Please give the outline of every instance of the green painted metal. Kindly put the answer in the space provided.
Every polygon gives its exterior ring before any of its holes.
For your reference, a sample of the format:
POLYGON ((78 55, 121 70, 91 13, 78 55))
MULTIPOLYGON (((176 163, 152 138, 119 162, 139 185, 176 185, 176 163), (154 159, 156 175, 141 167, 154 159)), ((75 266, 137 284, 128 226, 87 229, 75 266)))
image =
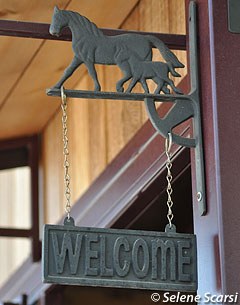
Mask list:
POLYGON ((75 226, 72 218, 66 218, 64 226, 58 225, 45 225, 44 231, 43 252, 43 280, 47 283, 52 283, 74 285, 130 288, 169 291, 178 291, 195 292, 197 289, 197 272, 196 239, 195 235, 177 233, 174 225, 170 228, 168 224, 165 233, 145 231, 106 229, 79 227, 75 226))
MULTIPOLYGON (((76 23, 71 24, 71 18, 79 20, 84 20, 85 30, 82 34, 83 40, 86 45, 90 44, 89 36, 84 37, 89 31, 99 37, 97 46, 94 52, 99 56, 98 60, 94 57, 86 61, 82 58, 78 65, 85 63, 95 83, 95 91, 71 90, 65 90, 66 95, 70 97, 80 98, 126 100, 137 101, 145 101, 145 105, 148 113, 149 118, 156 129, 166 139, 171 132, 173 142, 179 145, 189 147, 195 148, 196 189, 195 198, 198 204, 200 215, 205 215, 207 211, 205 188, 205 176, 200 104, 198 74, 196 3, 191 0, 189 8, 189 45, 191 89, 189 94, 183 94, 174 84, 167 75, 181 76, 175 70, 175 68, 184 67, 172 52, 171 52, 163 42, 155 40, 152 43, 158 47, 166 62, 153 62, 151 57, 151 36, 147 36, 143 39, 138 35, 119 35, 114 42, 109 38, 102 34, 97 27, 84 17, 74 12, 62 11, 55 7, 53 19, 50 29, 51 34, 59 34, 63 26, 69 26, 72 32, 75 32, 76 23), (112 64, 116 64, 124 73, 124 77, 116 83, 117 92, 101 92, 94 66, 95 63, 112 64), (194 126, 194 138, 185 138, 174 133, 173 128, 190 118, 193 118, 194 126), (170 102, 174 102, 173 106, 164 118, 160 118, 157 111, 155 101, 170 102), (146 81, 149 78, 158 84, 154 93, 150 93, 146 81), (139 81, 144 89, 145 93, 131 93, 133 88, 139 81), (125 92, 123 92, 123 84, 131 78, 131 82, 125 92), (109 50, 105 51, 107 40, 109 43, 109 50), (170 94, 169 85, 175 94, 170 94), (92 69, 88 68, 91 61, 92 69), (111 49, 112 44, 113 42, 115 47, 111 49)), ((51 96, 60 96, 60 89, 59 88, 75 69, 71 64, 66 70, 60 81, 52 88, 47 90, 47 94, 51 96)), ((77 38, 73 42, 73 48, 76 56, 80 52, 79 48, 74 48, 77 38)))
POLYGON ((240 33, 240 1, 238 0, 228 0, 228 28, 230 32, 235 33, 240 33))
MULTIPOLYGON (((77 67, 83 63, 87 66, 89 74, 94 79, 95 91, 73 90, 63 90, 67 97, 82 98, 144 101, 152 124, 161 135, 167 138, 171 132, 173 142, 180 145, 195 148, 196 184, 196 196, 201 216, 206 213, 203 149, 202 144, 198 73, 196 13, 196 3, 191 0, 189 10, 189 36, 191 89, 189 94, 183 94, 174 84, 168 75, 181 76, 174 70, 183 66, 180 62, 164 43, 149 36, 142 37, 138 35, 120 35, 114 39, 107 37, 91 22, 83 16, 74 12, 62 11, 55 7, 50 33, 54 35, 59 35, 63 27, 68 26, 73 34, 73 48, 75 55, 72 63, 65 71, 62 77, 54 87, 46 91, 49 96, 61 96, 60 88, 69 76, 70 77, 77 67), (116 83, 116 92, 101 92, 94 65, 98 63, 103 64, 116 64, 123 72, 125 76, 116 83), (192 117, 194 124, 194 138, 185 138, 173 133, 173 128, 192 117), (160 118, 155 105, 155 101, 170 102, 174 104, 164 118, 160 118), (166 62, 152 62, 152 45, 156 46, 159 50, 166 62), (155 92, 150 94, 146 79, 152 79, 157 85, 155 92), (130 93, 138 81, 142 86, 145 93, 130 93), (92 42, 91 35, 98 37, 96 46, 92 49, 92 42), (79 38, 77 25, 81 25, 81 43, 77 43, 79 38), (124 93, 123 84, 130 78, 130 84, 124 93), (173 90, 174 94, 170 94, 169 86, 173 90)), ((166 227, 165 232, 153 232, 76 227, 72 218, 66 218, 63 226, 46 225, 44 230, 43 251, 43 276, 44 282, 74 285, 137 288, 168 291, 176 291, 197 292, 197 272, 196 239, 195 235, 177 233, 174 225, 166 227)))

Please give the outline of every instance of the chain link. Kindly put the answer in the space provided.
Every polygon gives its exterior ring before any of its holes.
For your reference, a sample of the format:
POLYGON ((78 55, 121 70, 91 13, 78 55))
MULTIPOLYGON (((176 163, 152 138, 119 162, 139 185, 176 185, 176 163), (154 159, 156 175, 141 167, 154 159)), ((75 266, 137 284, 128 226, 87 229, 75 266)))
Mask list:
POLYGON ((172 212, 173 201, 172 200, 171 196, 173 191, 171 183, 173 178, 171 172, 172 165, 171 158, 171 154, 170 152, 172 144, 172 137, 171 133, 168 133, 168 138, 166 138, 165 143, 165 151, 167 158, 166 165, 167 173, 166 177, 167 183, 167 203, 168 209, 167 218, 169 223, 170 229, 172 226, 172 221, 174 216, 172 212))
POLYGON ((69 154, 68 144, 68 140, 67 115, 67 98, 62 85, 61 90, 61 97, 62 101, 61 105, 62 113, 62 120, 63 140, 63 150, 64 160, 63 164, 64 170, 64 175, 65 193, 65 197, 66 201, 65 210, 67 214, 68 219, 70 219, 71 204, 70 201, 71 197, 70 184, 69 165, 70 166, 68 158, 69 154))

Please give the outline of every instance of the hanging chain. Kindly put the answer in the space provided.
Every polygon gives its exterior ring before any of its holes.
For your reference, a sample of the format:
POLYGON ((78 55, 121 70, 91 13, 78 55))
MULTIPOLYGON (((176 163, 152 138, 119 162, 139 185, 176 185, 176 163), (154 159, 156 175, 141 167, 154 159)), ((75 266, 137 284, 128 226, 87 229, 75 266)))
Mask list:
POLYGON ((171 196, 173 191, 171 183, 173 178, 171 172, 172 165, 171 158, 171 154, 170 152, 172 144, 172 137, 171 133, 168 133, 168 138, 166 138, 165 143, 165 151, 167 158, 166 164, 167 174, 166 178, 167 182, 167 197, 168 195, 167 202, 168 209, 167 218, 169 223, 170 229, 172 226, 172 220, 174 216, 172 212, 173 201, 172 200, 171 196))
POLYGON ((64 169, 64 173, 65 193, 65 197, 66 201, 65 210, 67 214, 68 219, 70 219, 71 204, 70 202, 71 194, 70 187, 69 162, 68 157, 69 153, 68 144, 68 138, 67 117, 67 98, 62 85, 61 90, 61 96, 62 102, 61 106, 62 112, 62 118, 63 142, 63 146, 64 164, 63 162, 64 169))

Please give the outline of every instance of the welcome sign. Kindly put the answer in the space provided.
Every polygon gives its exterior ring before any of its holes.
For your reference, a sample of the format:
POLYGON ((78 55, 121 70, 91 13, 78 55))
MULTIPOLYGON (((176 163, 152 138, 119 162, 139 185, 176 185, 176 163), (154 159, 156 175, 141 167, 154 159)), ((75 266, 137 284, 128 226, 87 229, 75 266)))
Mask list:
POLYGON ((196 240, 193 234, 181 234, 169 231, 164 233, 129 230, 106 229, 79 227, 75 226, 71 218, 68 226, 65 219, 65 226, 55 225, 45 225, 44 233, 43 252, 43 276, 44 282, 51 283, 91 286, 118 287, 174 291, 187 291, 192 292, 197 291, 196 240))

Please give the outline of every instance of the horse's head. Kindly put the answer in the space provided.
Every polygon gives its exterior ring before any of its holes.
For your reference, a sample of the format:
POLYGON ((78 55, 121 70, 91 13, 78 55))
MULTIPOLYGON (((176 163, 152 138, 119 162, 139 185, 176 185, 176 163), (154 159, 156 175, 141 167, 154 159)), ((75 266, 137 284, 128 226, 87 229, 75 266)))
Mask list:
POLYGON ((50 34, 52 35, 59 36, 62 29, 68 25, 68 21, 64 15, 64 12, 61 10, 56 6, 55 5, 51 24, 49 30, 50 34))

